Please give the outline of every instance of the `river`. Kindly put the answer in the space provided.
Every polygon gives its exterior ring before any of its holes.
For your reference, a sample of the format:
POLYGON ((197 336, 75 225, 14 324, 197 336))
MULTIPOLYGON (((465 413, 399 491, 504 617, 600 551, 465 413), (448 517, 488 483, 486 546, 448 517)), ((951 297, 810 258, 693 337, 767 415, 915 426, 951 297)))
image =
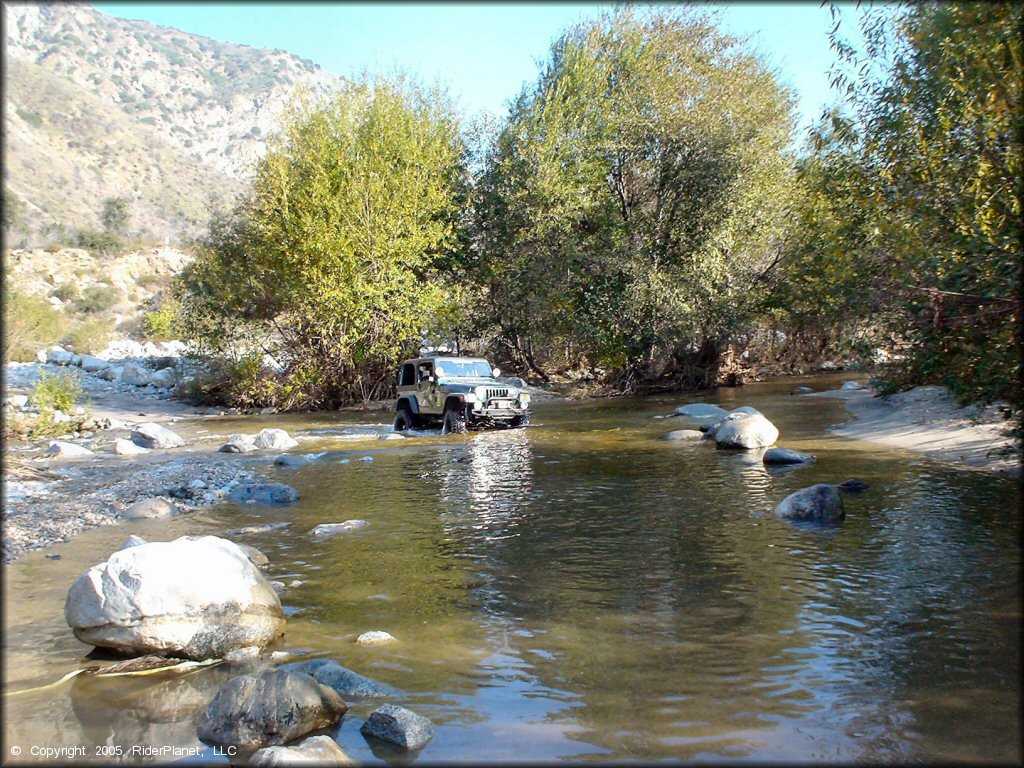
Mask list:
MULTIPOLYGON (((913 454, 828 435, 827 426, 847 420, 842 402, 789 396, 796 383, 836 386, 836 378, 761 383, 699 395, 537 404, 530 428, 450 437, 429 432, 403 441, 379 441, 383 414, 325 414, 261 417, 255 427, 280 426, 302 439, 302 451, 328 454, 298 469, 273 468, 269 459, 238 458, 299 489, 301 501, 291 508, 243 508, 227 503, 190 515, 94 529, 52 549, 59 561, 36 552, 5 568, 4 625, 5 691, 48 684, 79 667, 88 648, 75 640, 63 619, 63 600, 74 577, 118 547, 130 532, 154 541, 268 522, 288 522, 281 530, 237 538, 262 550, 272 562, 267 577, 291 584, 281 595, 289 623, 278 650, 328 657, 401 691, 390 699, 434 720, 438 736, 422 751, 422 761, 808 760, 853 762, 1020 761, 1020 490, 1014 479, 949 467, 913 454), (652 418, 690 400, 756 406, 780 428, 779 445, 814 453, 814 465, 768 471, 754 454, 719 451, 707 442, 669 443, 662 435, 690 424, 652 418), (773 506, 797 488, 855 477, 868 482, 868 492, 845 498, 847 518, 832 529, 797 528, 772 516, 773 506), (316 524, 355 518, 370 524, 352 533, 318 540, 308 534, 316 524), (360 632, 388 630, 399 642, 373 648, 354 644, 360 632)), ((236 670, 222 665, 176 678, 75 679, 57 687, 4 700, 4 744, 22 749, 21 760, 39 760, 39 748, 85 747, 84 760, 112 763, 117 748, 134 762, 175 760, 168 746, 200 750, 200 759, 226 761, 196 740, 195 721, 201 708, 236 670)), ((352 757, 368 764, 403 763, 403 758, 372 750, 358 728, 379 701, 355 700, 339 726, 329 732, 352 757)), ((251 419, 224 420, 224 432, 255 431, 251 419)))

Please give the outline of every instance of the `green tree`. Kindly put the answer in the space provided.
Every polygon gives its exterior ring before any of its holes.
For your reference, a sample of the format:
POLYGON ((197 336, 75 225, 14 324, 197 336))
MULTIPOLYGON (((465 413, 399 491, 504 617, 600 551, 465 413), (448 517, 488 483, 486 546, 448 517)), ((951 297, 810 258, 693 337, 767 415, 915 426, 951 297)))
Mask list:
POLYGON ((101 216, 101 222, 106 232, 123 234, 128 224, 129 218, 129 213, 128 209, 129 201, 121 197, 110 197, 105 200, 101 216))
POLYGON ((488 312, 483 324, 516 363, 543 376, 551 366, 585 365, 612 376, 626 390, 638 381, 662 380, 664 386, 712 384, 719 377, 723 351, 755 313, 763 287, 778 257, 792 200, 792 162, 785 152, 792 132, 792 100, 767 67, 737 40, 720 32, 707 15, 665 9, 645 15, 626 10, 572 29, 555 43, 540 79, 517 98, 505 127, 486 151, 486 167, 474 199, 476 275, 488 312))
POLYGON ((394 362, 417 346, 421 331, 454 300, 455 286, 444 283, 439 269, 457 245, 458 195, 463 183, 463 159, 455 110, 441 90, 425 90, 406 78, 362 79, 324 104, 300 96, 289 110, 256 170, 253 192, 227 220, 216 221, 185 281, 181 321, 206 352, 231 360, 251 381, 245 398, 286 408, 325 407, 382 396, 391 388, 394 362), (273 377, 259 362, 266 353, 276 360, 282 374, 273 377))

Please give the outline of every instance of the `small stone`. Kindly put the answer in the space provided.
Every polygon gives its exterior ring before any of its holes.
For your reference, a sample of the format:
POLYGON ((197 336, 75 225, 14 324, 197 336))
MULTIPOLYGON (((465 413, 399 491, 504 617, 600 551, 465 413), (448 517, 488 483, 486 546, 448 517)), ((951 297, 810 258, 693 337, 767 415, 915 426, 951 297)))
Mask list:
POLYGON ((57 560, 61 559, 61 555, 57 553, 48 553, 45 555, 47 559, 56 560, 57 560))
POLYGON ((260 654, 260 648, 256 646, 248 646, 230 651, 224 656, 224 660, 228 662, 233 662, 248 661, 257 658, 260 654))
POLYGON ((269 567, 269 558, 260 550, 253 546, 236 542, 236 546, 240 548, 249 560, 260 570, 264 570, 269 567))
POLYGON ((29 399, 27 395, 21 394, 14 395, 10 395, 4 399, 4 406, 15 409, 20 410, 26 407, 29 399))
POLYGON ((243 483, 234 487, 228 494, 228 499, 237 503, 250 503, 268 506, 273 506, 293 503, 299 499, 299 494, 294 488, 282 483, 243 483))
POLYGON ((435 736, 435 730, 430 720, 402 707, 392 704, 384 704, 372 713, 360 729, 364 735, 379 738, 397 745, 407 750, 417 750, 426 745, 435 736))
POLYGON ((163 449, 184 446, 185 442, 178 434, 154 422, 146 422, 136 425, 131 434, 132 441, 141 447, 153 449, 163 449))
POLYGON ((844 481, 837 486, 841 492, 849 494, 860 493, 866 491, 869 487, 867 483, 862 480, 854 478, 844 481))
POLYGON ((273 462, 275 466, 287 467, 292 468, 302 466, 309 463, 310 459, 304 456, 286 455, 276 456, 273 462))
POLYGON ((812 462, 815 458, 813 455, 785 448, 774 447, 766 450, 762 458, 763 464, 775 465, 798 464, 812 462))
POLYGON ((342 666, 333 660, 320 658, 302 662, 289 663, 281 668, 309 674, 320 683, 331 688, 343 697, 364 698, 387 696, 395 692, 390 687, 376 682, 342 666))
POLYGON ((307 738, 302 741, 286 746, 267 747, 257 751, 250 757, 248 765, 254 768, 274 768, 278 766, 309 765, 313 764, 327 766, 357 766, 361 764, 352 758, 332 739, 324 734, 307 738))
POLYGON ((118 550, 122 550, 148 543, 140 536, 135 535, 130 535, 118 550))
POLYGON ((396 638, 389 633, 384 631, 373 630, 362 633, 357 639, 355 643, 365 646, 370 646, 379 645, 396 642, 396 638))
POLYGON ((374 457, 370 456, 364 456, 359 459, 359 461, 366 462, 370 462, 374 461, 374 457))
POLYGON ((283 582, 274 580, 275 581, 269 581, 270 586, 279 594, 285 590, 286 586, 283 582))
POLYGON ((840 390, 862 390, 867 388, 862 383, 852 380, 843 382, 840 390))
POLYGON ((148 386, 151 380, 151 375, 148 370, 135 364, 127 363, 122 367, 121 379, 127 384, 138 387, 148 386))
POLYGON ((675 430, 665 435, 664 439, 670 441, 676 441, 699 440, 703 438, 703 433, 697 430, 687 430, 675 430))
POLYGON ((406 436, 396 433, 383 433, 378 436, 378 439, 383 440, 404 440, 406 436))
POLYGON ((806 386, 798 386, 792 390, 790 394, 798 395, 810 393, 814 391, 812 387, 806 386))
POLYGON ((298 442, 289 436, 285 430, 281 429, 263 429, 252 439, 257 448, 265 449, 272 448, 272 449, 285 450, 297 446, 298 442))
POLYGON ((253 437, 246 435, 232 435, 228 437, 228 442, 219 448, 219 452, 232 453, 246 453, 257 450, 257 447, 253 441, 253 437))

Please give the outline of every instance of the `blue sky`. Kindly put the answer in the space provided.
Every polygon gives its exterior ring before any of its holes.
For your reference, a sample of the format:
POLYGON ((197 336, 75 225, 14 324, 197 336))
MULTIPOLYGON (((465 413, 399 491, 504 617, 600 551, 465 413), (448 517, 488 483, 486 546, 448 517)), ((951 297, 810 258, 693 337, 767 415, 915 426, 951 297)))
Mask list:
MULTIPOLYGON (((95 7, 111 15, 148 21, 223 41, 285 50, 318 63, 323 69, 341 76, 396 67, 413 72, 427 83, 437 79, 446 84, 468 116, 482 110, 503 115, 506 103, 538 75, 537 62, 544 58, 553 38, 574 22, 599 15, 611 3, 218 3, 100 2, 95 7)), ((815 118, 830 98, 827 75, 832 58, 826 37, 830 24, 829 9, 813 1, 787 3, 709 3, 705 7, 719 11, 723 28, 730 33, 751 36, 754 47, 779 70, 782 80, 797 92, 802 127, 815 118)))

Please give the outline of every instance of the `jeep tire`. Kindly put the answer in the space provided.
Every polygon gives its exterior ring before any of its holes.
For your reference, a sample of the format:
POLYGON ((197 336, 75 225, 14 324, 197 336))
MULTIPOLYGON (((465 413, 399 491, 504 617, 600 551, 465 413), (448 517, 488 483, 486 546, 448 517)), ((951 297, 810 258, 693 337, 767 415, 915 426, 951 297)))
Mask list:
POLYGON ((403 403, 397 410, 394 422, 394 431, 401 432, 416 428, 416 420, 411 410, 408 405, 403 403))
POLYGON ((442 434, 463 434, 467 432, 466 415, 464 409, 457 404, 454 408, 450 406, 445 410, 443 419, 442 434))

